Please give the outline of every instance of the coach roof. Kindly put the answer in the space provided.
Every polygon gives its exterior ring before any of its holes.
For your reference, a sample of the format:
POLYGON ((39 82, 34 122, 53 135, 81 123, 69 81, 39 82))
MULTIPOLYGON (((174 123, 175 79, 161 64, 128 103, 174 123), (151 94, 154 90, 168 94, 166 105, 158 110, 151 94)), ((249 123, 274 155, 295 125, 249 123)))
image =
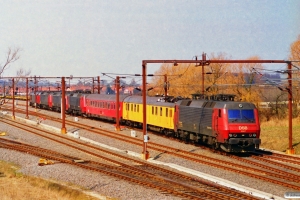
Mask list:
MULTIPOLYGON (((163 98, 161 97, 151 97, 147 96, 146 99, 147 105, 165 106, 172 107, 176 105, 173 103, 168 102, 164 102, 163 98)), ((129 96, 125 98, 123 102, 126 103, 130 103, 143 104, 143 98, 142 96, 132 95, 133 96, 129 96)))
MULTIPOLYGON (((91 100, 97 100, 112 101, 116 101, 116 95, 112 95, 100 94, 88 94, 86 97, 86 99, 91 100)), ((119 101, 123 101, 128 95, 120 95, 119 97, 119 101)))

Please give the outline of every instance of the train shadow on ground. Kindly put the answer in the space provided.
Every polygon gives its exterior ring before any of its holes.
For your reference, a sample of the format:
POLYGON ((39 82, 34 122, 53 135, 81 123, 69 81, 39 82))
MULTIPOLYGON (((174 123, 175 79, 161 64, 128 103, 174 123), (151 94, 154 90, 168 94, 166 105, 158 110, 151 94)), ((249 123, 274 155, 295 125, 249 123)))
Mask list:
POLYGON ((227 154, 240 157, 244 157, 259 156, 270 155, 274 154, 270 151, 258 149, 259 150, 256 150, 252 152, 234 152, 229 153, 227 154))

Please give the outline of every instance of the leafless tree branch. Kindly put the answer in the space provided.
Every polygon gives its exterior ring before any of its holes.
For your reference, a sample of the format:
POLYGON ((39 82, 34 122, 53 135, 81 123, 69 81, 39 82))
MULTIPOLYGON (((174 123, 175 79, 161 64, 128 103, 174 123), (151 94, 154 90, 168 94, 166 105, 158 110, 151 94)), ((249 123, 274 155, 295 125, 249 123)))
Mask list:
POLYGON ((10 66, 8 65, 16 61, 20 58, 20 54, 19 54, 21 50, 20 48, 14 48, 16 49, 9 48, 7 52, 6 58, 6 62, 2 65, 0 67, 0 74, 1 76, 5 69, 6 69, 10 66))

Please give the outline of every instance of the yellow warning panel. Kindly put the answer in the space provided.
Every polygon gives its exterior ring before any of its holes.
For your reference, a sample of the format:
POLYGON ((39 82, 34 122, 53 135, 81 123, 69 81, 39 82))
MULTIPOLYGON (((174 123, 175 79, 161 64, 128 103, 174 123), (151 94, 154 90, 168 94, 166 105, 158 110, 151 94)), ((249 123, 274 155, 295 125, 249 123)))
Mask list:
POLYGON ((8 133, 5 132, 0 132, 0 136, 4 136, 8 133))
POLYGON ((38 165, 40 166, 54 164, 54 162, 50 160, 44 158, 40 158, 39 161, 38 165))

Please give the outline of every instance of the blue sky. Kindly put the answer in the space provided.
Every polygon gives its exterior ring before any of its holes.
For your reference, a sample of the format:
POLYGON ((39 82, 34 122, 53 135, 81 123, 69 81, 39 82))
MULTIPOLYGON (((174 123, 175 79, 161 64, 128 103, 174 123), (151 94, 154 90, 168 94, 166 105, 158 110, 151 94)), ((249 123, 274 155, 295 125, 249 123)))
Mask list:
MULTIPOLYGON (((5 71, 4 76, 15 76, 17 69, 22 68, 26 70, 31 69, 32 75, 43 76, 97 76, 103 73, 122 73, 131 74, 142 73, 142 60, 151 59, 191 59, 196 55, 200 55, 204 52, 208 54, 224 52, 233 59, 244 59, 254 56, 259 56, 263 59, 287 59, 289 55, 289 47, 300 33, 300 0, 172 0, 154 0, 150 1, 140 0, 68 0, 21 0, 1 0, 0 37, 0 65, 4 62, 8 47, 18 47, 22 49, 20 60, 12 64, 9 69, 5 71)), ((148 65, 148 73, 153 73, 160 68, 155 65, 148 65)))

